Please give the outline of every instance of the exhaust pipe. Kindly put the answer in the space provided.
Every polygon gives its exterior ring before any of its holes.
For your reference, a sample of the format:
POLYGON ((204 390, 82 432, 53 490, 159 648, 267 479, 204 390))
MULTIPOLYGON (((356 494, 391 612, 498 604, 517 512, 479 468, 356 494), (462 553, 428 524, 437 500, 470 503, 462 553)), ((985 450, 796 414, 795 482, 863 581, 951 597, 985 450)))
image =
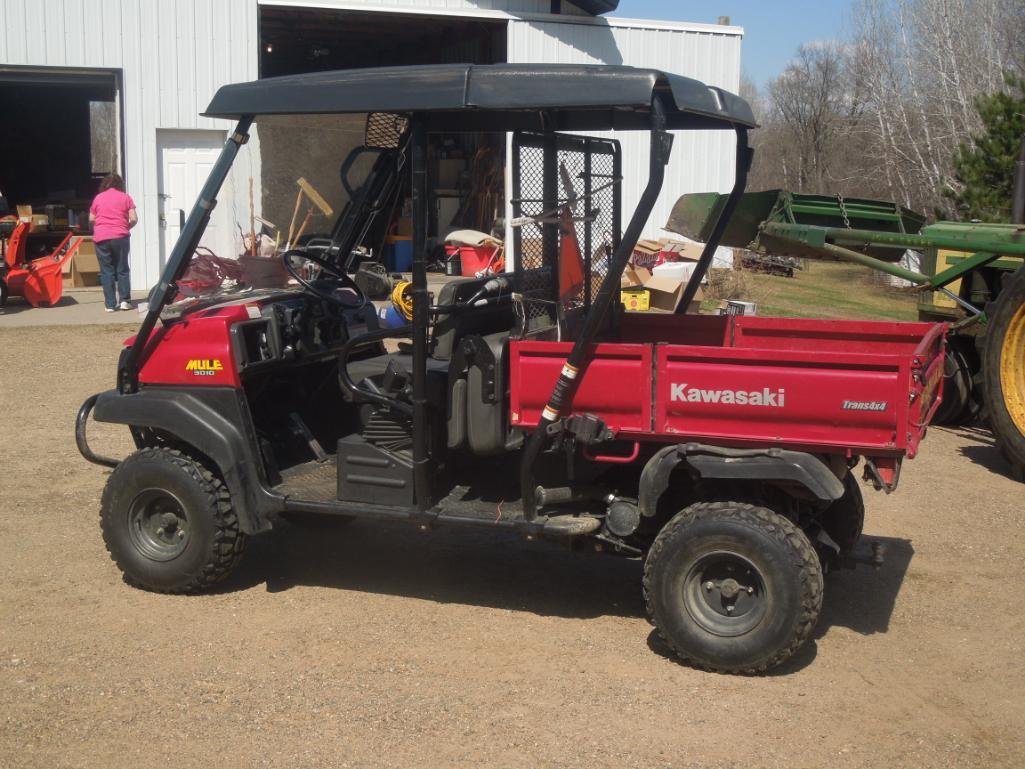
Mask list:
POLYGON ((1015 166, 1011 213, 1011 223, 1016 224, 1025 224, 1025 136, 1023 136, 1020 153, 1015 166))

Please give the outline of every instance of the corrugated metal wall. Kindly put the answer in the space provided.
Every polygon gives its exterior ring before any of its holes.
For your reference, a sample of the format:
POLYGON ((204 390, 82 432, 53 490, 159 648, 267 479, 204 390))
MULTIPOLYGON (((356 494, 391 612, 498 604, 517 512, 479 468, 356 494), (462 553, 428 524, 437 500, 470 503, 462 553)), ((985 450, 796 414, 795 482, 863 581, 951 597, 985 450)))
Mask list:
MULTIPOLYGON (((736 92, 739 86, 742 36, 738 30, 694 27, 662 28, 656 24, 646 27, 638 21, 627 22, 609 19, 588 23, 510 21, 508 33, 508 61, 528 63, 603 63, 655 68, 698 79, 704 83, 736 92)), ((700 131, 696 132, 677 132, 663 190, 645 230, 645 237, 659 237, 666 234, 662 229, 677 198, 686 192, 729 191, 733 181, 735 137, 731 131, 700 131)), ((621 141, 624 155, 623 207, 624 227, 638 200, 647 179, 648 157, 647 135, 630 132, 611 134, 621 141)))
POLYGON ((158 220, 156 131, 160 128, 229 128, 230 123, 198 117, 219 85, 257 78, 258 61, 258 6, 254 0, 0 0, 0 64, 118 69, 122 72, 127 185, 139 208, 140 224, 133 233, 133 289, 146 289, 158 279, 160 234, 158 220))

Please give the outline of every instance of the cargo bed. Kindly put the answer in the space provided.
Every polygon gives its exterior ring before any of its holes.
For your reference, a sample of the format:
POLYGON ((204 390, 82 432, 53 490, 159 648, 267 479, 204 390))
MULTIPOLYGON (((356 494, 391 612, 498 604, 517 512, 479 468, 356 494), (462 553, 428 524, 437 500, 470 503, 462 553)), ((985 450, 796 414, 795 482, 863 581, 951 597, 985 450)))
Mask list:
MULTIPOLYGON (((684 316, 628 313, 623 319, 618 339, 598 343, 573 402, 573 412, 594 414, 621 438, 678 442, 697 441, 740 447, 776 446, 807 451, 885 458, 913 457, 941 396, 945 326, 941 324, 819 320, 728 316, 684 316)), ((511 423, 524 429, 536 426, 572 344, 514 340, 510 345, 511 423)))

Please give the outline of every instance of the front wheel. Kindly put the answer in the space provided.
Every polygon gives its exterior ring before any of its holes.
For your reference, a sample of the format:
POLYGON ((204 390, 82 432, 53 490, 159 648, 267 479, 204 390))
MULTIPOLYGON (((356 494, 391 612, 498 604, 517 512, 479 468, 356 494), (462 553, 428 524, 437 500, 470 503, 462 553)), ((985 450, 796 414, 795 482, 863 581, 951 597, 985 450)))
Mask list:
POLYGON ((109 478, 103 494, 100 518, 103 537, 109 553, 127 583, 151 591, 167 593, 194 593, 213 586, 228 576, 240 560, 248 538, 241 530, 227 490, 222 481, 204 465, 179 451, 166 448, 144 448, 120 462, 109 478))
POLYGON ((734 502, 692 504, 674 517, 657 536, 645 561, 644 590, 649 615, 664 640, 684 661, 718 672, 754 674, 764 672, 790 658, 812 633, 822 605, 823 574, 816 552, 802 531, 786 519, 766 508, 734 502))

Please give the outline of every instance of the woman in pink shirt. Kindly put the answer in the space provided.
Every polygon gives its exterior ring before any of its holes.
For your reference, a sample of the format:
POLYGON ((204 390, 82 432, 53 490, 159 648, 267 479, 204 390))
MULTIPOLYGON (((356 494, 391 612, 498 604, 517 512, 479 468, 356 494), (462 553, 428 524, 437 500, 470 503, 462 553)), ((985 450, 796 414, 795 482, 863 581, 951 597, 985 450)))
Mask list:
POLYGON ((100 267, 100 281, 103 288, 106 312, 112 312, 117 309, 130 310, 130 277, 129 268, 130 230, 138 221, 135 204, 131 197, 124 192, 125 186, 122 177, 117 174, 110 174, 102 180, 99 194, 95 197, 90 210, 90 222, 93 226, 93 240, 100 267))

